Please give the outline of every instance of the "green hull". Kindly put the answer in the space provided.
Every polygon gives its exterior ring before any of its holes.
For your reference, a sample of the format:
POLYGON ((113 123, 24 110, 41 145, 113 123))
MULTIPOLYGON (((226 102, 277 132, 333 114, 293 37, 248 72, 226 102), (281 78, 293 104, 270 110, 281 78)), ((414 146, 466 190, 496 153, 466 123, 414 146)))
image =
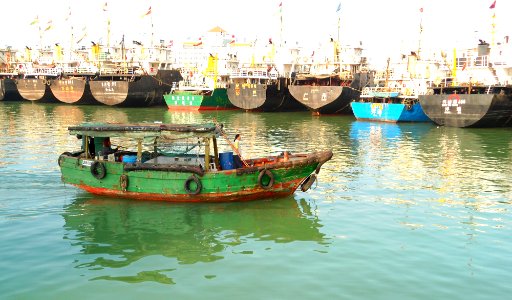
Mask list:
POLYGON ((216 88, 211 95, 198 94, 198 93, 190 91, 176 91, 173 93, 164 95, 164 99, 170 111, 171 110, 225 110, 238 109, 232 105, 228 98, 226 88, 216 88))
POLYGON ((269 164, 230 170, 202 172, 198 169, 193 168, 176 170, 176 166, 166 170, 166 165, 160 166, 107 161, 97 161, 96 164, 100 163, 105 167, 104 177, 100 179, 91 172, 91 165, 95 161, 90 159, 84 159, 64 154, 59 158, 63 182, 74 185, 93 194, 114 196, 144 200, 149 200, 183 202, 199 202, 244 201, 264 198, 281 197, 293 194, 303 181, 314 172, 318 172, 322 164, 333 156, 331 150, 307 155, 300 155, 285 162, 276 157, 273 163, 269 164), (199 181, 202 187, 198 188, 195 180, 199 181), (269 175, 261 175, 266 171, 270 171, 269 175), (270 184, 270 176, 274 178, 270 184), (189 185, 185 186, 188 180, 189 185))

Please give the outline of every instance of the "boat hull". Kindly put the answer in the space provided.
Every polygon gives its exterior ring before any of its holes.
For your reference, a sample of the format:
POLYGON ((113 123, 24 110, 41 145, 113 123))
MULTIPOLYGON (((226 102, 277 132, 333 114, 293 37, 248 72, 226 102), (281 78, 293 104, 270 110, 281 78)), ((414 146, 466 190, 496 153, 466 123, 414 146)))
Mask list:
POLYGON ((492 94, 443 94, 425 95, 419 96, 419 100, 424 111, 429 118, 438 125, 453 127, 503 127, 512 125, 512 95, 508 94, 490 93, 492 94))
POLYGON ((0 79, 0 101, 4 100, 5 94, 5 92, 4 79, 0 79))
POLYGON ((232 110, 237 109, 228 99, 227 93, 225 88, 216 88, 211 95, 194 94, 193 92, 183 91, 175 91, 174 93, 166 94, 163 96, 169 110, 188 111, 211 110, 232 110))
POLYGON ((324 86, 302 85, 290 85, 289 87, 290 93, 294 98, 305 106, 314 113, 321 114, 351 113, 350 102, 359 97, 360 92, 350 87, 338 86, 324 86))
POLYGON ((57 99, 53 95, 50 88, 51 80, 30 78, 23 79, 16 79, 16 86, 19 93, 23 99, 31 101, 48 102, 57 102, 57 99))
POLYGON ((63 182, 73 185, 93 194, 129 198, 137 200, 169 201, 174 202, 214 202, 245 201, 276 197, 283 197, 293 194, 298 187, 314 172, 318 173, 322 164, 332 157, 332 151, 325 151, 306 155, 298 162, 287 161, 265 166, 210 172, 199 174, 190 168, 179 171, 167 169, 158 169, 153 166, 143 167, 144 164, 128 164, 121 162, 101 161, 105 168, 105 177, 98 179, 91 171, 92 160, 88 160, 63 154, 58 158, 63 182), (193 175, 202 183, 199 193, 191 194, 187 189, 186 183, 193 175), (273 182, 265 187, 261 186, 262 172, 270 172, 274 178, 273 182))
POLYGON ((3 83, 4 95, 4 100, 7 101, 19 101, 23 100, 23 99, 18 91, 15 79, 8 78, 4 78, 3 80, 2 78, 3 83))
POLYGON ((278 83, 268 84, 233 83, 228 88, 227 92, 229 100, 236 107, 246 110, 254 110, 268 112, 280 112, 303 111, 308 109, 292 97, 287 86, 285 86, 285 79, 283 78, 278 83))
POLYGON ((182 78, 178 70, 159 70, 156 76, 146 75, 135 77, 106 78, 89 81, 91 92, 94 99, 103 104, 111 106, 120 106, 143 107, 164 105, 163 95, 170 92, 173 84, 179 82, 182 78))
POLYGON ((52 93, 58 101, 69 104, 90 104, 97 103, 92 96, 90 90, 89 85, 85 77, 79 77, 81 78, 76 78, 60 79, 52 80, 50 87, 52 93))
POLYGON ((377 121, 394 123, 399 122, 429 122, 431 121, 424 112, 421 106, 418 102, 409 106, 401 103, 383 103, 361 102, 352 102, 351 107, 355 117, 357 120, 372 121, 377 121))

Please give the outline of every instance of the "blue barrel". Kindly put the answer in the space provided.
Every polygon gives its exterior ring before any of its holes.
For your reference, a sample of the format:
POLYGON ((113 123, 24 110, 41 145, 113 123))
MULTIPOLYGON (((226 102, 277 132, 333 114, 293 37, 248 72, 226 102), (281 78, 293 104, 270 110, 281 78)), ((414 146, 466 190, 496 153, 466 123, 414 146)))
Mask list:
POLYGON ((225 152, 223 153, 219 153, 219 159, 222 170, 229 170, 234 169, 233 152, 225 152))
POLYGON ((122 162, 127 163, 135 163, 137 159, 137 156, 128 155, 124 155, 122 158, 122 162))

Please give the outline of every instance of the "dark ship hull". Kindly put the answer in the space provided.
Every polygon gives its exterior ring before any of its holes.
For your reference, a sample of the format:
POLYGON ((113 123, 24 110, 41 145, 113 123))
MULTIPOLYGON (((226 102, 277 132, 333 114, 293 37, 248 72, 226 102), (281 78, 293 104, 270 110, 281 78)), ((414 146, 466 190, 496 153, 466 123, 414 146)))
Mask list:
POLYGON ((85 77, 72 77, 74 78, 62 79, 56 79, 51 81, 50 89, 52 93, 58 101, 69 104, 99 104, 93 97, 89 87, 88 79, 85 77))
MULTIPOLYGON (((359 98, 361 91, 361 87, 363 86, 360 73, 355 75, 353 80, 342 80, 336 84, 329 85, 315 84, 308 82, 291 85, 289 87, 290 94, 299 102, 305 106, 315 114, 352 114, 352 110, 350 104, 353 100, 357 100, 359 98)), ((329 81, 329 76, 321 79, 324 82, 329 81)), ((308 79, 308 81, 315 81, 314 77, 313 79, 308 79)))
POLYGON ((471 94, 467 94, 469 87, 455 87, 433 88, 430 95, 420 95, 419 98, 420 103, 426 115, 437 125, 453 127, 503 127, 512 125, 512 87, 503 87, 496 86, 490 88, 486 86, 484 87, 472 87, 471 94))
POLYGON ((0 79, 0 101, 4 100, 5 93, 4 80, 5 79, 0 79))
POLYGON ((23 100, 23 99, 18 91, 16 84, 14 79, 8 78, 4 78, 6 79, 2 79, 3 83, 4 93, 4 100, 7 101, 19 101, 23 100))
POLYGON ((280 78, 277 83, 268 84, 236 83, 231 83, 227 90, 229 100, 236 107, 246 110, 252 110, 268 112, 280 112, 303 111, 307 110, 306 107, 293 98, 290 93, 285 78, 280 78))
POLYGON ((353 100, 358 98, 361 93, 357 90, 349 87, 339 86, 323 86, 301 85, 296 85, 292 86, 289 86, 290 93, 294 98, 305 106, 311 111, 316 114, 335 114, 339 113, 350 114, 351 110, 350 104, 353 100))
POLYGON ((93 97, 100 103, 111 106, 123 106, 140 107, 164 105, 163 95, 170 92, 173 84, 179 82, 182 78, 180 72, 176 70, 159 70, 156 76, 149 75, 131 76, 110 76, 100 77, 97 79, 89 81, 90 89, 93 97))
POLYGON ((31 101, 48 102, 56 102, 58 101, 53 95, 50 88, 51 80, 36 78, 22 78, 20 79, 16 79, 16 86, 19 93, 23 99, 31 101))

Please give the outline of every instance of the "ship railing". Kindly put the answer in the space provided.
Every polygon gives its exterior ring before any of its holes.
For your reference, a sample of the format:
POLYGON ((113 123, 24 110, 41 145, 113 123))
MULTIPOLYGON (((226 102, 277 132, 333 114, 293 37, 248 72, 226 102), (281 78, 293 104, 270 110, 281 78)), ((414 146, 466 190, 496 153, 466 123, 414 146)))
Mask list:
MULTIPOLYGON (((268 73, 266 70, 236 70, 238 71, 233 71, 230 75, 231 78, 250 78, 265 79, 272 78, 268 73)), ((277 75, 274 77, 277 78, 277 75)))
POLYGON ((30 68, 32 69, 27 69, 24 73, 24 75, 25 77, 30 76, 55 76, 55 77, 61 74, 62 70, 61 68, 30 68))
POLYGON ((366 98, 375 96, 375 94, 384 93, 396 93, 400 94, 402 92, 402 88, 396 87, 364 87, 360 95, 360 97, 366 98))
POLYGON ((489 66, 489 58, 488 54, 483 56, 469 57, 462 57, 456 58, 456 67, 459 68, 465 69, 471 67, 476 67, 485 68, 489 66))
POLYGON ((131 67, 121 67, 117 68, 104 68, 100 69, 100 75, 134 75, 135 73, 135 68, 131 67))

